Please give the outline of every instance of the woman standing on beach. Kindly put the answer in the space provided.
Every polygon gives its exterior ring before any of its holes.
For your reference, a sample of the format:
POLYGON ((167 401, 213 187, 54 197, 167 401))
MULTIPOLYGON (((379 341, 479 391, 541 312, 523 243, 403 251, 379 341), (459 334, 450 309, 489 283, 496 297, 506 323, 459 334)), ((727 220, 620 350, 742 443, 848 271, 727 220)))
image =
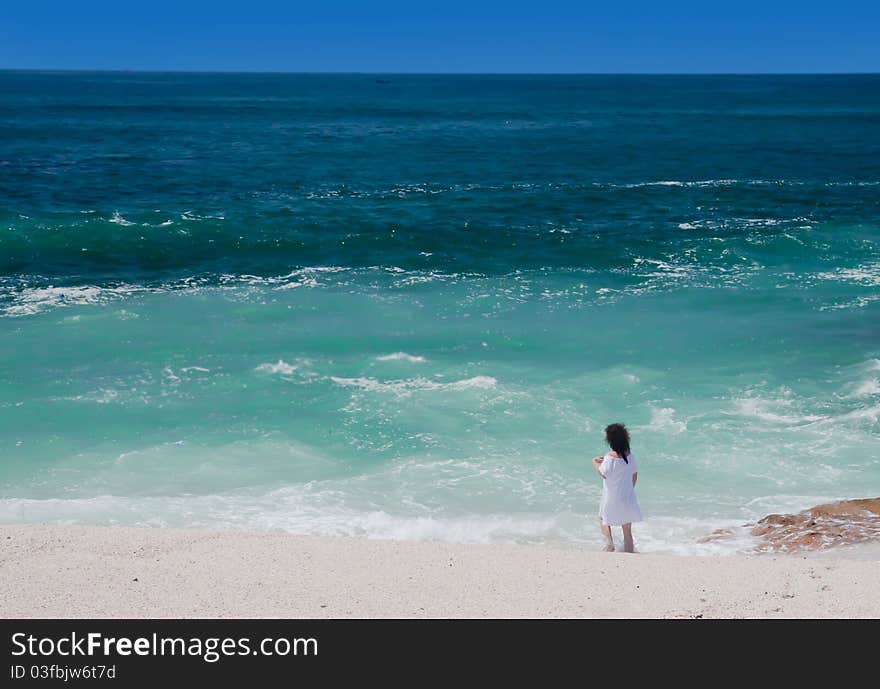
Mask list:
POLYGON ((600 527, 606 540, 605 551, 611 552, 615 551, 611 526, 621 526, 623 531, 624 551, 630 553, 634 552, 634 544, 632 534, 632 523, 643 520, 634 489, 638 478, 636 459, 630 450, 630 437, 624 424, 615 423, 605 427, 605 439, 611 450, 603 456, 592 459, 594 468, 604 481, 599 512, 600 527))

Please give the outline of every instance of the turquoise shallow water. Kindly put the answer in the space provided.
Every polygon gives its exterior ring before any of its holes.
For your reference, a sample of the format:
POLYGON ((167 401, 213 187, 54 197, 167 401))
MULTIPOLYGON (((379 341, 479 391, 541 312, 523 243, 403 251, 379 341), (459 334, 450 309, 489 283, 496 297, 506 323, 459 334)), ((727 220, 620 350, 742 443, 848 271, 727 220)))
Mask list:
POLYGON ((371 76, 0 73, 0 521, 194 526, 467 541, 507 540, 599 545, 595 519, 600 486, 588 460, 601 451, 601 427, 614 420, 628 423, 640 461, 639 497, 648 520, 635 532, 642 551, 693 553, 734 550, 738 543, 697 544, 712 529, 829 500, 880 494, 880 233, 880 77, 485 77, 371 76))

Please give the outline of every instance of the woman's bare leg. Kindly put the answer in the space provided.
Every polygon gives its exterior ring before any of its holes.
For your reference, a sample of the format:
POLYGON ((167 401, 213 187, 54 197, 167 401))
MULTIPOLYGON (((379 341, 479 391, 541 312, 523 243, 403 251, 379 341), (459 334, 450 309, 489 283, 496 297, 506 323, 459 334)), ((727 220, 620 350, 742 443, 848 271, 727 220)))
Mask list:
POLYGON ((601 530, 604 537, 605 537, 606 543, 604 551, 609 552, 614 552, 615 550, 611 528, 611 527, 603 523, 601 516, 599 520, 601 530))
POLYGON ((634 543, 632 533, 632 523, 627 523, 622 526, 624 539, 624 551, 628 553, 634 553, 634 543))

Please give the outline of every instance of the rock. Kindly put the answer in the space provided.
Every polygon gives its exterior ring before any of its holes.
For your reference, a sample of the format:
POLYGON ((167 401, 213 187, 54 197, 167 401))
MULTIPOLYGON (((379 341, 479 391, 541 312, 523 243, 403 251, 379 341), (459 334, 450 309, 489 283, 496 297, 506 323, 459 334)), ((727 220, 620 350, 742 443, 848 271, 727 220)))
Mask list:
MULTIPOLYGON (((793 552, 824 549, 841 545, 847 545, 880 540, 880 497, 840 501, 819 505, 795 514, 772 514, 744 527, 757 541, 753 549, 757 552, 793 552)), ((733 529, 721 529, 700 540, 704 542, 723 540, 734 535, 733 529)))

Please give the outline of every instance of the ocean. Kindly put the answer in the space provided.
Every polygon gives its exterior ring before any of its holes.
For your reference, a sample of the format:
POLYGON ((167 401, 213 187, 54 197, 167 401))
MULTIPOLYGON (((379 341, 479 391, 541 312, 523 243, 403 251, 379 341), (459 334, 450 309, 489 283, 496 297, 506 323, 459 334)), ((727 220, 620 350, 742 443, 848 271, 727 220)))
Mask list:
POLYGON ((616 420, 628 424, 640 467, 638 494, 645 520, 633 529, 639 551, 690 554, 734 552, 747 546, 740 540, 700 542, 711 531, 833 500, 880 495, 880 76, 649 76, 337 75, 0 72, 0 523, 50 522, 234 529, 465 542, 507 541, 597 548, 600 481, 589 461, 603 451, 603 426, 616 420))

